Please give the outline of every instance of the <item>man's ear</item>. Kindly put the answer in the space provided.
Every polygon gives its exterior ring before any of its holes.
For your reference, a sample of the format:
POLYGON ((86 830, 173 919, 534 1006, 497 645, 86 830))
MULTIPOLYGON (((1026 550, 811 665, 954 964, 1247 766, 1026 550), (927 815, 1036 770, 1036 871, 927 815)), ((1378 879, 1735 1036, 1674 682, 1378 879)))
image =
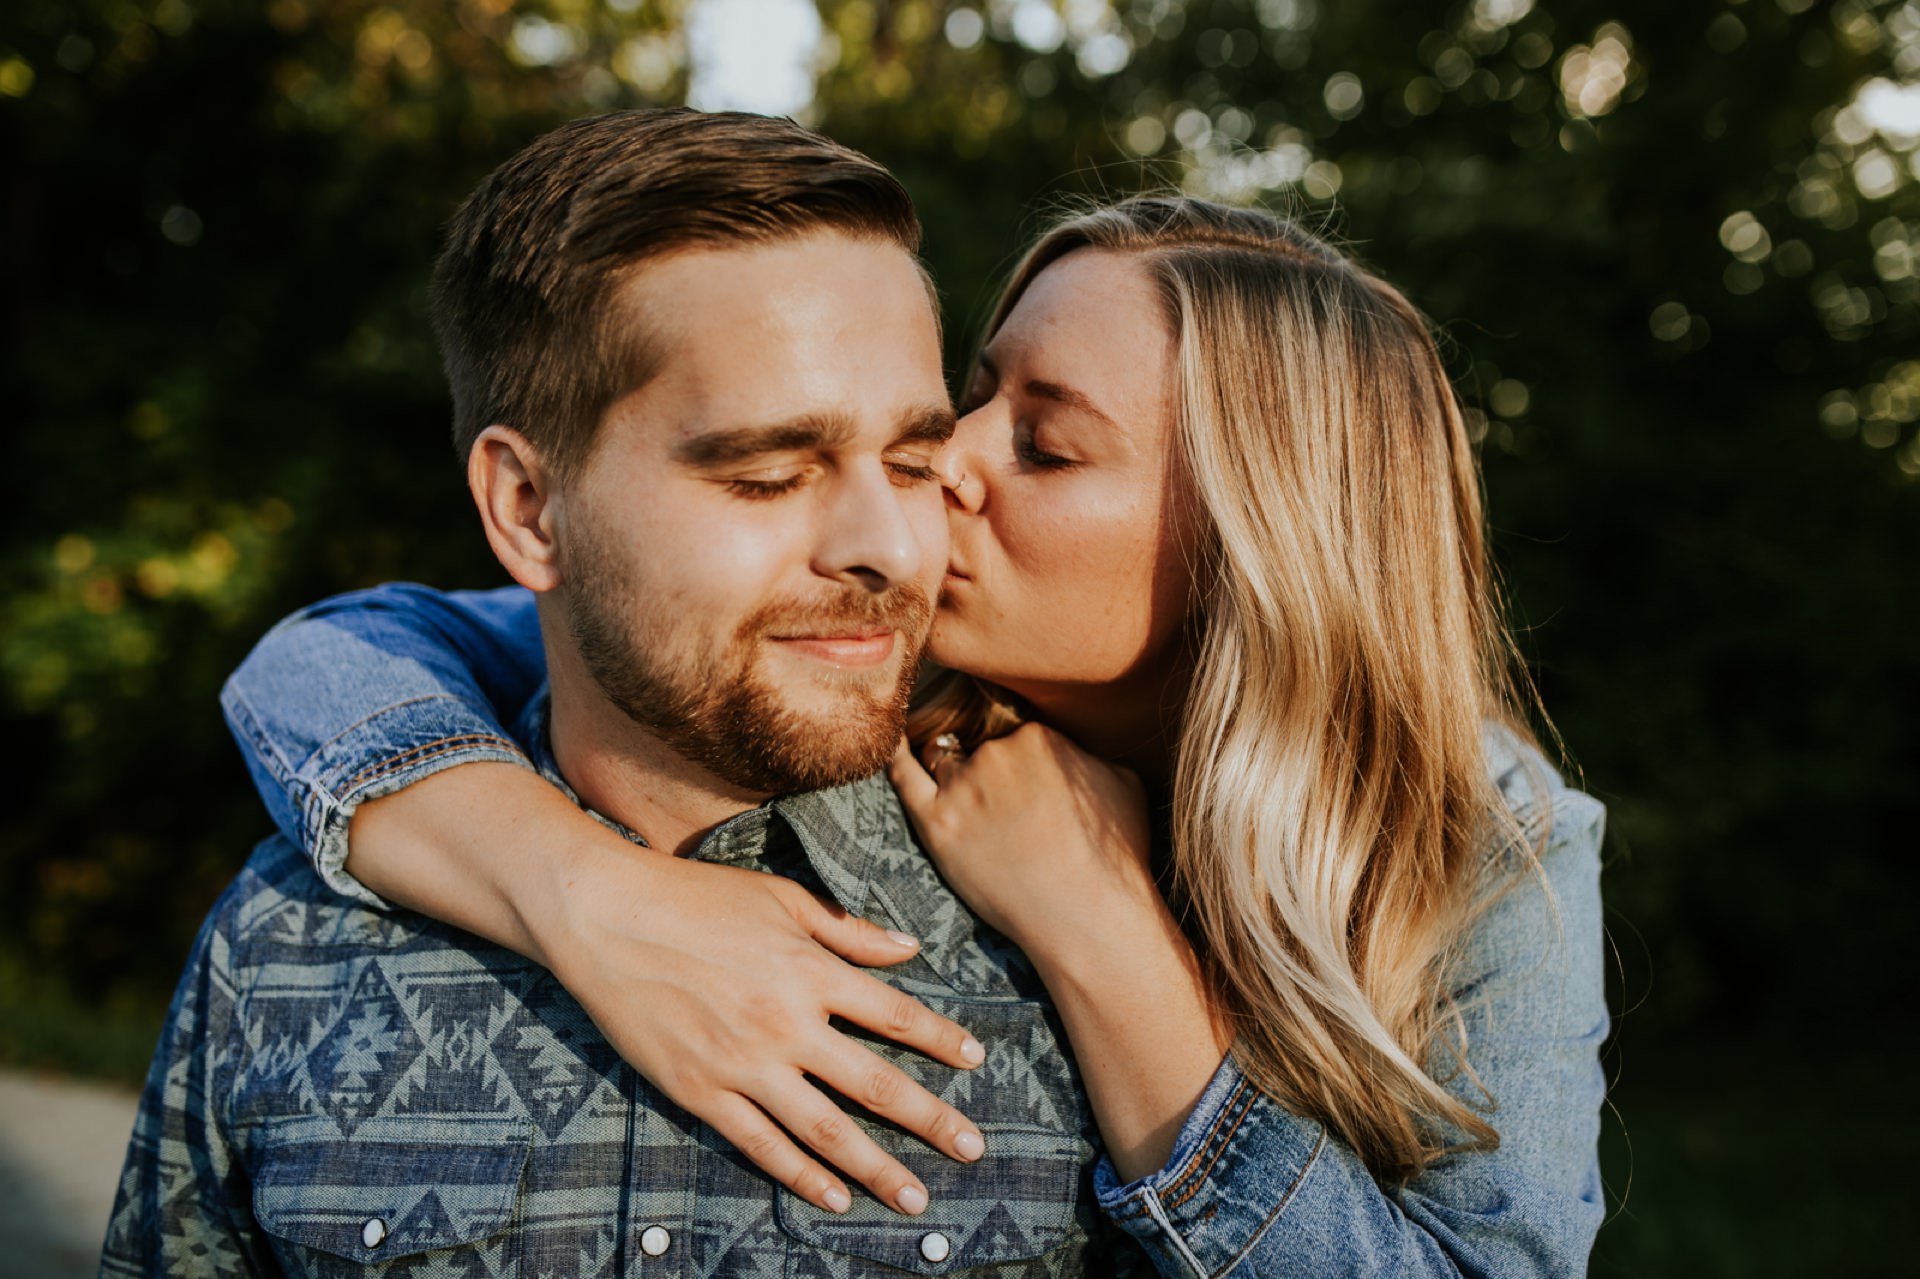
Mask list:
POLYGON ((563 581, 555 534, 559 519, 559 494, 551 473, 531 443, 517 431, 500 425, 490 425, 477 436, 468 456, 468 482, 488 540, 497 558, 516 582, 536 592, 552 590, 563 581))

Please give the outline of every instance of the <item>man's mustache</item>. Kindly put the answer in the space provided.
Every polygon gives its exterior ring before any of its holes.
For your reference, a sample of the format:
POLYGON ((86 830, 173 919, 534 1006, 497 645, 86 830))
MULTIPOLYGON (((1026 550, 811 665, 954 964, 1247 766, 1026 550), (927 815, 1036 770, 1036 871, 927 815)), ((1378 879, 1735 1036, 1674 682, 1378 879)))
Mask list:
POLYGON ((903 584, 878 593, 849 588, 828 598, 803 601, 775 601, 756 610, 743 621, 738 632, 742 638, 773 636, 785 638, 816 637, 867 633, 887 629, 896 630, 917 646, 929 630, 933 609, 928 593, 916 584, 903 584))

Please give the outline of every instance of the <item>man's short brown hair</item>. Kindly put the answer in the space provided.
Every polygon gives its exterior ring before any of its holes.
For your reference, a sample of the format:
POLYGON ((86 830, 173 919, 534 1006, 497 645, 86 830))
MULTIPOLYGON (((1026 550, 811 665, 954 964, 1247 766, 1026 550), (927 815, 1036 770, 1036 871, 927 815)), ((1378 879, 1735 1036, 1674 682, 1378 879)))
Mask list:
POLYGON ((537 139, 488 176, 455 213, 433 276, 433 317, 454 402, 454 444, 463 463, 478 433, 496 422, 521 432, 561 475, 590 455, 599 422, 614 400, 643 384, 652 367, 642 336, 620 322, 610 301, 617 285, 637 264, 678 249, 772 242, 824 230, 889 241, 916 255, 922 234, 910 198, 895 178, 872 159, 782 118, 644 108, 573 121, 537 139))

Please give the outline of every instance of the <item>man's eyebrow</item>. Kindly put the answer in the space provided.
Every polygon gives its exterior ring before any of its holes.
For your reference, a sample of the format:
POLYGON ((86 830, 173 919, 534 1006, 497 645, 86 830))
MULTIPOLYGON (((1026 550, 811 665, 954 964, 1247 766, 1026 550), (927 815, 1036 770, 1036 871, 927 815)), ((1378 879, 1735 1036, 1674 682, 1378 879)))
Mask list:
POLYGON ((901 432, 893 443, 897 444, 923 442, 943 444, 953 436, 957 423, 956 412, 950 404, 927 406, 909 415, 901 432))
POLYGON ((857 434, 854 424, 846 418, 835 415, 807 415, 789 421, 766 426, 737 428, 705 433, 680 442, 674 449, 675 459, 690 466, 709 467, 743 461, 769 453, 825 450, 844 446, 857 434))

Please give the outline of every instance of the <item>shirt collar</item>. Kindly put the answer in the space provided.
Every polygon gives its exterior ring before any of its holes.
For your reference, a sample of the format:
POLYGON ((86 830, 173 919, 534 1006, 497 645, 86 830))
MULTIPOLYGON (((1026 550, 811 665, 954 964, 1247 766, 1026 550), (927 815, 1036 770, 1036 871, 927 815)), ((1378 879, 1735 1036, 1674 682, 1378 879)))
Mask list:
MULTIPOLYGON (((840 787, 781 796, 734 816, 707 833, 691 856, 698 860, 722 863, 748 862, 761 856, 776 818, 792 830, 823 883, 842 906, 857 914, 865 909, 878 856, 898 852, 917 858, 922 856, 905 833, 904 818, 891 787, 878 775, 840 787), (884 820, 888 809, 901 818, 897 823, 884 820)), ((598 822, 640 846, 651 847, 643 835, 587 806, 562 776, 551 746, 551 684, 543 684, 529 701, 518 722, 516 735, 538 772, 598 822)))
MULTIPOLYGON (((850 914, 872 918, 877 910, 922 943, 918 955, 888 971, 896 976, 936 981, 958 992, 1041 998, 1041 986, 1027 959, 968 912, 945 884, 915 840, 905 810, 884 775, 878 774, 838 787, 775 797, 726 821, 707 834, 691 856, 701 861, 755 865, 790 833, 825 890, 850 914)), ((550 688, 543 684, 523 713, 516 732, 537 769, 593 818, 635 843, 645 845, 644 837, 586 806, 562 777, 552 754, 550 731, 550 688)))

